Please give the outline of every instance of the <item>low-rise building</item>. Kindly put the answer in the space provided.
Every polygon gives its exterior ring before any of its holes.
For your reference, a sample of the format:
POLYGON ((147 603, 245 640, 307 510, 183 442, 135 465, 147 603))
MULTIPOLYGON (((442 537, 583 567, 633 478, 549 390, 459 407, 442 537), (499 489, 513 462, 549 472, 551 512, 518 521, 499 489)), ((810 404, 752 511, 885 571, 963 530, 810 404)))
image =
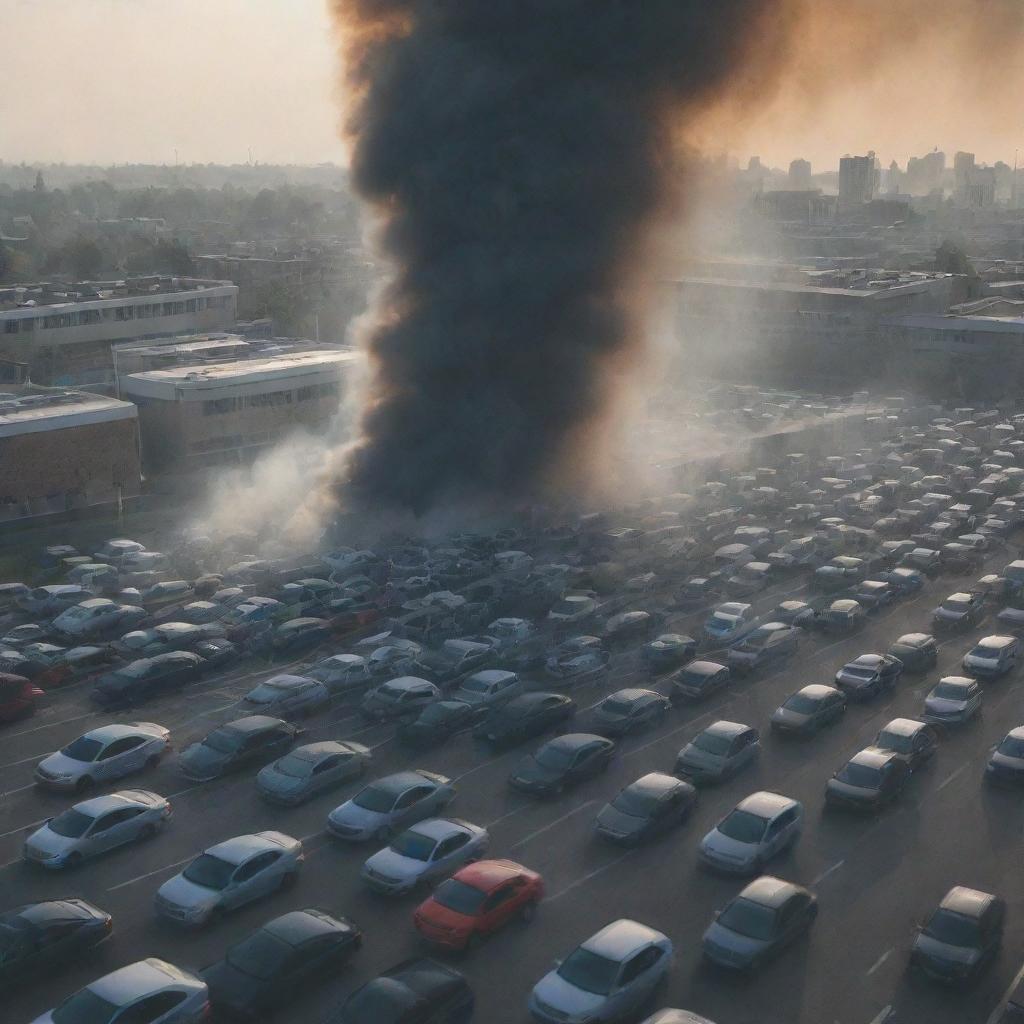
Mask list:
POLYGON ((130 403, 83 392, 24 388, 0 393, 0 520, 7 521, 110 504, 140 494, 140 477, 137 409, 130 403))

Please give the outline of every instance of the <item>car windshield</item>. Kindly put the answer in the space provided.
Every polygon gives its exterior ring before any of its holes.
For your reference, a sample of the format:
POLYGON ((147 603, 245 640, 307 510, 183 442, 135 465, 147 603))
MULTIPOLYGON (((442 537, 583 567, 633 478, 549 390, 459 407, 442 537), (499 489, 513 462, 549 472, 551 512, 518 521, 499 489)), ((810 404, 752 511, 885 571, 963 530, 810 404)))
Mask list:
POLYGON ((586 992, 599 995, 607 995, 614 985, 620 966, 619 962, 611 960, 579 947, 558 967, 557 974, 567 983, 586 992))
POLYGON ((487 694, 490 690, 490 685, 487 681, 471 677, 463 682, 461 688, 466 691, 470 692, 487 694))
POLYGON ((408 830, 395 838, 391 845, 392 850, 403 856, 419 861, 429 861, 436 845, 436 840, 423 835, 412 830, 408 830))
POLYGON ((442 702, 426 706, 419 716, 419 721, 424 724, 432 725, 442 723, 455 714, 455 709, 450 706, 445 706, 442 702))
POLYGON ((623 698, 609 697, 602 702, 600 708, 603 713, 616 716, 628 716, 632 711, 634 706, 633 702, 623 698))
POLYGON ((755 843, 761 840, 767 828, 768 823, 767 819, 747 811, 735 809, 719 824, 717 829, 719 833, 726 837, 742 843, 755 843))
POLYGON ((84 988, 70 997, 52 1012, 51 1017, 54 1024, 107 1024, 118 1010, 117 1006, 103 999, 88 988, 84 988))
POLYGON ((707 628, 714 630, 730 630, 736 627, 739 621, 737 617, 725 615, 716 614, 709 620, 707 628))
POLYGON ((726 755, 730 750, 732 741, 731 737, 705 731, 697 735, 693 741, 693 746, 707 753, 720 756, 726 755))
POLYGON ((386 789, 371 785, 366 787, 353 798, 353 803, 360 808, 379 813, 384 813, 390 811, 396 802, 396 794, 386 789))
POLYGON ((881 776, 878 769, 861 764, 849 763, 836 775, 839 781, 852 786, 867 789, 879 789, 881 782, 881 776))
POLYGON ((948 600, 942 604, 943 610, 958 612, 962 612, 967 610, 969 606, 968 602, 961 600, 948 600))
POLYGON ((557 614, 572 614, 580 610, 583 606, 583 602, 569 599, 558 600, 551 610, 557 614))
POLYGON ((466 915, 473 915, 477 913, 487 897, 487 893, 453 878, 445 881, 436 889, 433 895, 434 901, 443 907, 458 913, 466 915))
POLYGON ((998 752, 1007 756, 1017 758, 1024 758, 1024 738, 1011 735, 1009 735, 1002 740, 998 746, 998 752))
POLYGON ((74 808, 70 808, 50 821, 48 825, 49 830, 60 836, 68 838, 78 838, 83 836, 95 819, 81 812, 74 808))
POLYGON ((293 949, 290 945, 266 931, 260 930, 249 938, 228 950, 225 959, 227 963, 249 976, 261 979, 268 979, 274 976, 293 949))
POLYGON ((976 947, 979 943, 977 921, 964 915, 940 907, 931 918, 924 930, 925 935, 939 942, 960 947, 976 947))
POLYGON ((771 908, 745 898, 740 897, 732 901, 719 916, 718 923, 729 930, 748 937, 762 940, 771 938, 775 932, 776 912, 771 908))
POLYGON ((241 745, 243 737, 236 731, 227 729, 218 729, 206 736, 202 744, 216 751, 227 754, 234 753, 241 745))
POLYGON ((612 802, 612 807, 624 814, 634 817, 643 818, 649 817, 657 806, 659 801, 659 796, 648 792, 643 792, 629 787, 620 792, 612 802))
POLYGON ((183 878, 197 885, 216 890, 221 890, 226 887, 237 866, 209 854, 205 853, 194 860, 183 872, 183 878))
POLYGON ((554 771, 561 771, 567 769, 575 756, 575 751, 548 744, 541 749, 536 756, 537 763, 547 769, 554 771))
POLYGON ((939 698, 955 701, 964 701, 968 697, 965 688, 953 683, 944 683, 940 682, 932 692, 932 696, 939 698))
POLYGON ((85 736, 81 736, 62 749, 61 753, 73 760, 81 762, 92 762, 104 746, 101 741, 85 736))
POLYGON ((912 752, 913 737, 891 732, 887 730, 883 730, 878 736, 876 740, 876 745, 884 749, 906 754, 912 752))
POLYGON ((817 712, 821 706, 821 702, 813 697, 804 694, 798 693, 793 695, 784 703, 783 707, 788 710, 802 714, 813 714, 817 712))
POLYGON ((998 659, 1002 646, 990 645, 980 643, 970 651, 970 655, 977 658, 986 659, 998 659))
POLYGON ((843 675, 850 676, 861 679, 872 679, 876 674, 876 669, 870 667, 854 665, 851 664, 843 667, 843 675))
POLYGON ((294 778, 306 778, 311 774, 315 764, 313 760, 291 754, 280 759, 274 766, 274 770, 284 775, 294 778))

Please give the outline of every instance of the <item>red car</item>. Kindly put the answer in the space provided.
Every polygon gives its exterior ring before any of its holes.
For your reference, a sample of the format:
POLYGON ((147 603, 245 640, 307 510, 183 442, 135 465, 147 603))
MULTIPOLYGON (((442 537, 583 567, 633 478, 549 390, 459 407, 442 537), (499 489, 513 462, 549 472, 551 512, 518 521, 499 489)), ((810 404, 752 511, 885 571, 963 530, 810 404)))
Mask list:
POLYGON ((514 917, 530 920, 544 893, 544 882, 539 874, 517 863, 507 860, 481 860, 464 867, 437 888, 432 895, 418 907, 413 916, 414 925, 425 938, 439 946, 459 950, 470 949, 514 917))
POLYGON ((44 696, 44 692, 25 677, 8 673, 0 673, 0 723, 14 721, 33 713, 37 701, 44 696))

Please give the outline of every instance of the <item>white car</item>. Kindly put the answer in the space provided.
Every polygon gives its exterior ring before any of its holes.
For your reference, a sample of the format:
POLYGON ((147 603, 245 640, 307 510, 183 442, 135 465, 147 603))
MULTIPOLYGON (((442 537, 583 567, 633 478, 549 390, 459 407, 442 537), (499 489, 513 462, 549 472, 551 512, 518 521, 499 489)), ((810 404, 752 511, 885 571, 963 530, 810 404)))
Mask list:
POLYGON ((361 874, 364 881, 372 890, 387 895, 398 895, 410 892, 419 885, 431 883, 453 872, 464 865, 483 857, 489 845, 489 836, 486 829, 458 819, 431 818, 413 825, 394 838, 389 846, 377 852, 364 863, 361 874))
POLYGON ((127 621, 138 621, 146 615, 143 610, 129 605, 123 605, 106 598, 91 598, 64 611, 53 620, 53 628, 67 636, 79 638, 89 638, 118 626, 127 621))
POLYGON ((542 1024, 596 1024, 633 1018, 645 1006, 673 963, 673 944, 667 936, 643 924, 626 919, 620 919, 608 925, 585 941, 543 978, 532 990, 528 1006, 530 1014, 542 1024))
POLYGON ((359 655, 346 653, 331 656, 317 663, 308 670, 308 677, 324 684, 333 697, 366 689, 373 681, 367 659, 359 655))
POLYGON ((34 780, 38 785, 54 789, 84 792, 97 783, 107 782, 156 765, 160 758, 170 747, 170 731, 156 723, 140 722, 129 724, 112 724, 96 728, 80 736, 62 749, 43 759, 35 769, 34 780))
POLYGON ((783 795, 761 790, 744 799, 702 839, 699 850, 700 860, 710 867, 733 874, 758 874, 766 861, 790 848, 800 838, 803 822, 803 809, 799 802, 783 795))
POLYGON ((156 835, 171 815, 170 801, 158 794, 142 790, 126 790, 107 795, 95 797, 75 805, 48 821, 28 837, 23 846, 23 859, 51 869, 76 866, 86 859, 131 842, 156 835))
POLYGON ((131 1021, 150 1024, 191 1024, 206 1017, 209 1010, 208 987, 200 978, 158 958, 148 958, 125 966, 92 982, 65 999, 58 1007, 36 1018, 33 1024, 60 1024, 87 1021, 91 1024, 112 1024, 131 1021))
POLYGON ((504 617, 495 620, 486 627, 485 633, 497 640, 499 649, 503 650, 515 646, 532 638, 537 630, 531 622, 522 618, 504 617))
POLYGON ((488 669, 474 673, 462 682, 452 695, 453 699, 464 701, 476 708, 489 708, 505 703, 524 692, 523 683, 515 672, 497 669, 488 669))
POLYGON ((164 883, 155 896, 155 907, 159 915, 192 927, 204 925, 219 915, 282 889, 294 882, 304 859, 302 841, 276 831, 266 831, 235 837, 211 847, 191 862, 187 868, 164 883))

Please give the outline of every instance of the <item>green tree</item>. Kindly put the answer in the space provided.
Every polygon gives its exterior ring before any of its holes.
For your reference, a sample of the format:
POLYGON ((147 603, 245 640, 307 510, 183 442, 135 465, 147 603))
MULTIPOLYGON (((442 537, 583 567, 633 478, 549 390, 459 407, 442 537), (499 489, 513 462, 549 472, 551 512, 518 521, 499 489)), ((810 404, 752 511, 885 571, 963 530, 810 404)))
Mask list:
POLYGON ((938 272, 965 275, 969 277, 977 276, 973 266, 962 248, 951 240, 947 239, 942 242, 936 250, 933 262, 933 269, 938 272))

